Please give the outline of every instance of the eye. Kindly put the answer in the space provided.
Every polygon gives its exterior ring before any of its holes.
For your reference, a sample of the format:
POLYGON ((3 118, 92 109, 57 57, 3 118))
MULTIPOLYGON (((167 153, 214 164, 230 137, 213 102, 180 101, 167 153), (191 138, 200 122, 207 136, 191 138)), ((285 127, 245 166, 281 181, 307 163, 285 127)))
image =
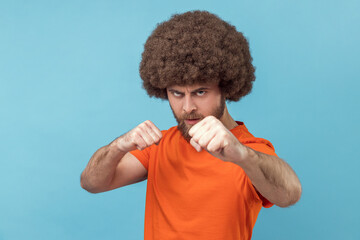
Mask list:
POLYGON ((196 92, 197 96, 202 96, 207 92, 205 91, 201 90, 196 92))
POLYGON ((175 91, 170 92, 176 97, 181 97, 182 95, 182 93, 175 91))

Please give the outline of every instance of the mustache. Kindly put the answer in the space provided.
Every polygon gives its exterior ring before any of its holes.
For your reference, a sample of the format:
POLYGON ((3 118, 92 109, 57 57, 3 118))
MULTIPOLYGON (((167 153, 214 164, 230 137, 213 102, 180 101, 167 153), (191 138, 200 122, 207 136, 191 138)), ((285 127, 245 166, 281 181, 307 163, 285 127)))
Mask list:
POLYGON ((190 120, 197 119, 202 119, 205 117, 201 114, 200 114, 192 112, 193 113, 185 113, 181 115, 181 120, 190 119, 190 120))

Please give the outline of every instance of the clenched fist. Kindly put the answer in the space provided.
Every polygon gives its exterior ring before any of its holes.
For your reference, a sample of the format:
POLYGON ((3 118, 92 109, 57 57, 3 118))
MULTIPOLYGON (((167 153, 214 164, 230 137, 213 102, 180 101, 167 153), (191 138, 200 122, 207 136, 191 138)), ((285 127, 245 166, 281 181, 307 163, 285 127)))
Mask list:
POLYGON ((117 139, 114 142, 120 151, 124 152, 128 152, 137 149, 142 150, 154 144, 158 144, 160 141, 162 137, 162 133, 161 132, 151 121, 147 120, 128 132, 117 139))
POLYGON ((208 116, 196 124, 190 129, 189 134, 191 137, 190 144, 199 152, 204 149, 214 156, 222 160, 234 162, 235 161, 244 158, 246 153, 246 147, 240 143, 238 139, 225 127, 221 121, 213 116, 208 116))

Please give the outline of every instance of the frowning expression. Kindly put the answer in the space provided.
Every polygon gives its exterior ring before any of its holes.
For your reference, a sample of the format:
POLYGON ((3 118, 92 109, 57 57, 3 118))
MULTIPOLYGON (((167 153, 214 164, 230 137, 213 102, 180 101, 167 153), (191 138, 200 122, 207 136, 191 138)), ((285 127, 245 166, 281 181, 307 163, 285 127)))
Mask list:
POLYGON ((222 96, 219 88, 217 85, 201 84, 186 86, 181 86, 175 85, 167 88, 167 93, 170 106, 176 119, 178 123, 178 127, 185 139, 189 140, 190 138, 188 132, 193 125, 200 121, 207 116, 213 115, 219 119, 221 118, 224 112, 225 106, 225 100, 222 96))

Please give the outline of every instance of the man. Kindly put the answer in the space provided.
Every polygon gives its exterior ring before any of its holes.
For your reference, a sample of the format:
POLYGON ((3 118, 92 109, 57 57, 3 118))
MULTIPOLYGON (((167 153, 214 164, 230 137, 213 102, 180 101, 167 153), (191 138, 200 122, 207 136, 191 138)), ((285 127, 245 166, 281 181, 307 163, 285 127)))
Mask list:
POLYGON ((108 145, 101 148, 93 155, 81 176, 81 186, 90 192, 95 193, 107 191, 147 179, 147 189, 145 219, 145 239, 250 239, 257 216, 262 206, 270 207, 274 204, 284 207, 297 203, 301 195, 301 185, 296 175, 289 165, 277 156, 271 143, 264 139, 256 138, 250 133, 242 122, 234 121, 227 109, 226 101, 237 101, 251 91, 254 75, 254 71, 247 41, 235 28, 214 15, 204 11, 194 11, 174 16, 169 20, 158 25, 146 42, 140 66, 140 73, 144 87, 149 95, 168 100, 179 126, 161 132, 151 121, 146 121, 118 138, 108 145))

